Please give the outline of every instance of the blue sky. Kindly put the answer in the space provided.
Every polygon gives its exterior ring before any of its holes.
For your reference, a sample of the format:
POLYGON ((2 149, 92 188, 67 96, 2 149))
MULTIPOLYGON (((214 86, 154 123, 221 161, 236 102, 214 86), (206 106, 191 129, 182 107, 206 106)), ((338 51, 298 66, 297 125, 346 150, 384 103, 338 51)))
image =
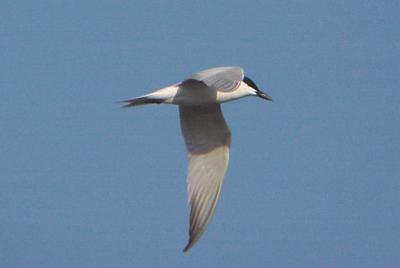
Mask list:
POLYGON ((400 48, 400 5, 398 1, 54 1, 3 1, 0 10, 0 83, 1 87, 0 110, 0 267, 397 267, 400 262, 400 48), (157 105, 128 110, 119 108, 117 102, 179 81, 192 73, 206 68, 238 64, 266 92, 274 98, 273 104, 254 97, 223 105, 224 114, 233 134, 230 165, 215 216, 199 243, 186 255, 181 252, 187 240, 189 209, 186 202, 186 155, 175 106, 157 105))

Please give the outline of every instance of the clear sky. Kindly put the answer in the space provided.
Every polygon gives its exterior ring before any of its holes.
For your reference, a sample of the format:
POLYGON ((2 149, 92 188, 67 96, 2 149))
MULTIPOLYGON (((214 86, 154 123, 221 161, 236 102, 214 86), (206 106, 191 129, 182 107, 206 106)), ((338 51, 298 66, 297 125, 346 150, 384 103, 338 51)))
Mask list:
POLYGON ((144 1, 1 1, 0 17, 0 267, 398 267, 400 260, 400 4, 396 1, 144 1), (177 107, 164 105, 120 109, 116 101, 141 95, 163 86, 177 82, 194 72, 211 67, 240 65, 259 87, 275 99, 272 103, 252 97, 223 105, 224 114, 233 134, 230 164, 216 213, 203 237, 187 255, 181 252, 187 241, 189 211, 186 194, 186 153, 179 127, 177 107))

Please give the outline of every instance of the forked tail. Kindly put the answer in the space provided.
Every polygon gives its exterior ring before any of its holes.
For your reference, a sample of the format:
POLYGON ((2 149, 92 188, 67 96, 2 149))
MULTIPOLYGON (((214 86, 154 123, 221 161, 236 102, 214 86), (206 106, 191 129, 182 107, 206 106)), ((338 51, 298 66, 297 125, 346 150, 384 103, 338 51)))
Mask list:
POLYGON ((173 103, 174 97, 175 97, 177 93, 179 88, 179 84, 175 84, 158 90, 148 94, 135 98, 127 100, 122 101, 122 106, 123 108, 137 106, 147 104, 173 103))
POLYGON ((140 97, 122 101, 120 103, 123 105, 120 107, 124 108, 136 106, 147 104, 159 104, 163 102, 161 99, 157 99, 145 96, 141 97, 140 97))

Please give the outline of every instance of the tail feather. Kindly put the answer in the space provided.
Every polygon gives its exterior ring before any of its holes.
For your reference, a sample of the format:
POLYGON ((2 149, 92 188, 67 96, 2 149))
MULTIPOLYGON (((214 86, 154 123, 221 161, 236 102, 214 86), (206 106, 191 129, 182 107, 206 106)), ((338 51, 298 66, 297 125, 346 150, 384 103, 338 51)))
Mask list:
POLYGON ((144 96, 145 97, 140 97, 132 99, 126 100, 121 101, 122 105, 121 107, 124 108, 136 106, 147 104, 159 104, 163 102, 162 100, 144 96))

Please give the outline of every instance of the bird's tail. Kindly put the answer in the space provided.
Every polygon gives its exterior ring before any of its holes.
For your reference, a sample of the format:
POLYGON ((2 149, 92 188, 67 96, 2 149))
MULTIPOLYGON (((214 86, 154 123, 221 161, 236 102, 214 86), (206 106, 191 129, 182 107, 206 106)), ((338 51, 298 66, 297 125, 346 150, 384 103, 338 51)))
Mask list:
POLYGON ((159 104, 163 102, 161 99, 158 99, 147 96, 143 96, 141 97, 135 98, 121 101, 122 106, 120 107, 124 108, 137 106, 147 104, 159 104))
POLYGON ((160 89, 156 91, 140 97, 131 99, 125 100, 121 102, 123 108, 137 106, 147 104, 172 103, 173 99, 177 93, 179 88, 179 84, 175 84, 170 86, 160 89))

